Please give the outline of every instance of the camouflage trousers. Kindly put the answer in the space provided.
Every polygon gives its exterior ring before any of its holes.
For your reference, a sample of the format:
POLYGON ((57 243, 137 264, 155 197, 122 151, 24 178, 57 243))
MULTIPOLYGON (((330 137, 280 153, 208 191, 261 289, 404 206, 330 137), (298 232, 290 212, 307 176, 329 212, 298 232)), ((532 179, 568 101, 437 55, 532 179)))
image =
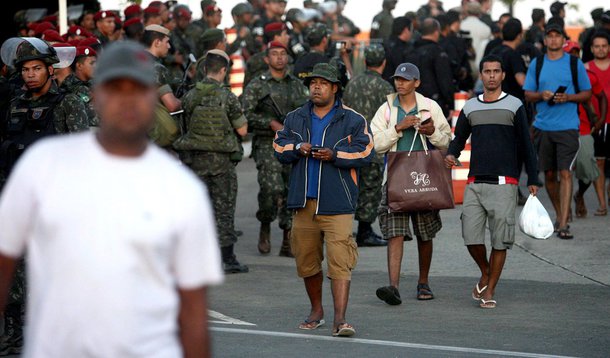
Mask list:
POLYGON ((361 168, 359 176, 359 193, 357 207, 355 214, 355 220, 372 223, 376 220, 378 214, 378 208, 380 203, 383 175, 383 164, 372 162, 369 166, 361 168))
POLYGON ((214 211, 217 233, 219 239, 220 247, 227 247, 237 242, 237 237, 234 228, 235 215, 238 184, 235 163, 230 161, 230 153, 181 152, 180 156, 184 163, 190 167, 195 173, 206 185, 214 211))
POLYGON ((286 202, 289 184, 290 166, 281 164, 274 155, 273 142, 273 137, 255 137, 253 144, 253 157, 256 163, 258 173, 257 177, 259 185, 258 202, 259 208, 256 214, 257 219, 262 223, 269 223, 275 220, 279 215, 279 227, 284 230, 289 230, 292 226, 292 211, 286 208, 286 202))
POLYGON ((4 313, 4 328, 3 333, 0 337, 0 354, 16 354, 20 352, 20 349, 23 344, 23 331, 25 310, 26 292, 26 284, 25 261, 22 259, 17 261, 16 269, 10 289, 7 304, 4 313))

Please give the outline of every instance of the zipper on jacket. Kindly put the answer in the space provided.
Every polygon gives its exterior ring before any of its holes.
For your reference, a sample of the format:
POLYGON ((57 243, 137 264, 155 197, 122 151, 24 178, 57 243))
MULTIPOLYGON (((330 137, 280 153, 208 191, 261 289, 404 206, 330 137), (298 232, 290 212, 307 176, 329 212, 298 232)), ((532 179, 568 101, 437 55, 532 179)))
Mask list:
MULTIPOLYGON (((304 209, 306 206, 307 201, 308 181, 308 166, 309 156, 304 159, 306 160, 305 167, 305 185, 303 207, 304 209)), ((310 143, 311 139, 311 135, 309 131, 310 130, 306 128, 308 135, 308 140, 310 143)), ((303 137, 299 134, 295 132, 295 134, 299 135, 303 141, 303 137)))
MULTIPOLYGON (((318 195, 316 206, 316 210, 315 214, 317 215, 319 210, 320 196, 321 180, 321 176, 323 164, 323 161, 320 160, 319 176, 318 181, 318 195)), ((325 128, 323 132, 323 134, 321 146, 323 147, 325 138, 326 131, 331 124, 332 120, 331 121, 325 128)))

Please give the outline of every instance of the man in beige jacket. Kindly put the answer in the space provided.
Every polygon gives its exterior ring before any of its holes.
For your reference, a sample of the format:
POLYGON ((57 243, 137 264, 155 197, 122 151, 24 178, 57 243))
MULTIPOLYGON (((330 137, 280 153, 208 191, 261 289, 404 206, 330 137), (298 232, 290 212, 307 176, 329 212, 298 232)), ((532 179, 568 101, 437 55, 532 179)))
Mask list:
MULTIPOLYGON (((450 127, 439 105, 434 101, 419 94, 416 90, 420 84, 420 76, 418 68, 410 63, 402 63, 396 70, 393 78, 397 93, 388 95, 387 100, 377 111, 371 123, 376 151, 381 154, 393 151, 409 151, 413 145, 413 151, 424 150, 424 141, 428 147, 434 146, 438 149, 446 149, 451 139, 450 127), (419 136, 421 140, 414 137, 419 136)), ((383 237, 388 240, 388 268, 390 285, 379 288, 376 292, 378 298, 391 305, 397 305, 402 302, 398 291, 403 251, 403 241, 414 239, 409 226, 410 218, 418 245, 419 267, 419 276, 417 288, 417 300, 429 300, 434 298, 428 283, 428 276, 433 250, 432 240, 442 227, 439 211, 403 212, 390 212, 387 203, 387 167, 384 174, 384 185, 382 191, 382 199, 379 210, 379 220, 383 237)))

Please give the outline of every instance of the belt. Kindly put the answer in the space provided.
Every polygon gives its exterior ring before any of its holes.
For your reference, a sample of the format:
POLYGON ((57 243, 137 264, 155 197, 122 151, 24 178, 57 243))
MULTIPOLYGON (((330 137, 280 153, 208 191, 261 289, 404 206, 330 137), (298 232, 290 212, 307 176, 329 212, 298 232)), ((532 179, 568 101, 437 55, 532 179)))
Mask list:
POLYGON ((518 185, 520 181, 516 178, 507 176, 469 176, 467 182, 468 184, 475 183, 481 183, 501 185, 507 184, 518 185))

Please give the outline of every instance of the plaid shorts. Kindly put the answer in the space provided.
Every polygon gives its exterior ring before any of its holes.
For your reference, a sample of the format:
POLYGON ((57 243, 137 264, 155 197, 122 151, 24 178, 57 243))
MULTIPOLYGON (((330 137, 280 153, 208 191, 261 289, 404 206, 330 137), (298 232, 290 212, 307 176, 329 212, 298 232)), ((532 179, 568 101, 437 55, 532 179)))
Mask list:
POLYGON ((387 184, 384 184, 382 191, 382 197, 379 209, 379 221, 382 234, 385 240, 392 238, 403 236, 405 241, 409 241, 413 239, 413 235, 409 226, 409 219, 411 220, 415 236, 421 238, 422 242, 432 240, 442 227, 442 222, 440 216, 439 210, 412 212, 390 212, 388 207, 387 190, 387 184))

